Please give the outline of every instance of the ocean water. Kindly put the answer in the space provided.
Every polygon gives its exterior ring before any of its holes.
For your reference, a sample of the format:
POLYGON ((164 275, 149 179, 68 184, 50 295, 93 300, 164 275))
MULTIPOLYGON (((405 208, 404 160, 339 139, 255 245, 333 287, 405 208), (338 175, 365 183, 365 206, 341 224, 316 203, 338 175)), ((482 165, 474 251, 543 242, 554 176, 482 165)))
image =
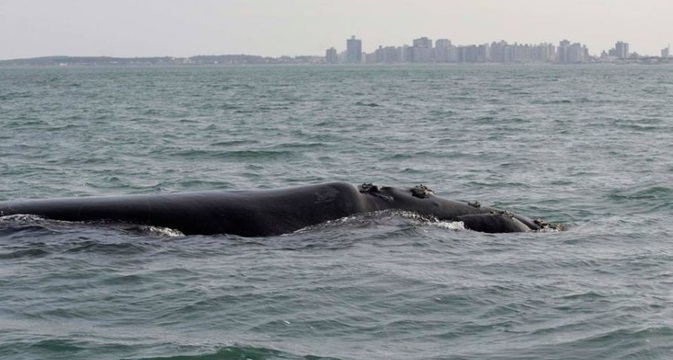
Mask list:
POLYGON ((673 66, 399 66, 333 66, 0 68, 0 200, 210 190, 266 189, 335 181, 400 186, 427 185, 442 197, 475 201, 569 226, 568 231, 518 234, 481 234, 448 223, 424 221, 408 215, 390 213, 358 215, 278 237, 184 236, 170 229, 55 222, 28 216, 0 217, 0 359, 673 359, 673 66))

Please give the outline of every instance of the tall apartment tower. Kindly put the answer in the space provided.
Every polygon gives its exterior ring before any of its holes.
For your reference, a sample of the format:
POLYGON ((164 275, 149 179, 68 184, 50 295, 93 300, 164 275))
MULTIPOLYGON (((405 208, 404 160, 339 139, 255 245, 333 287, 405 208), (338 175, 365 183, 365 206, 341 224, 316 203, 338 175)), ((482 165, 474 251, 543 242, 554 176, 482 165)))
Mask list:
POLYGON ((362 63, 362 43, 360 39, 356 39, 354 35, 349 39, 347 39, 347 63, 362 63))
POLYGON ((629 57, 629 44, 621 41, 620 41, 616 43, 615 48, 615 54, 617 58, 621 59, 625 59, 629 57))
POLYGON ((426 37, 415 39, 413 41, 412 54, 412 58, 413 62, 428 62, 432 60, 433 50, 433 45, 432 40, 426 37))
POLYGON ((338 57, 337 50, 333 47, 326 50, 325 61, 326 63, 330 64, 334 64, 338 63, 338 57))
POLYGON ((435 42, 435 61, 440 62, 450 62, 450 49, 452 45, 451 41, 447 39, 437 39, 435 42))
POLYGON ((559 41, 557 61, 560 63, 565 64, 566 64, 571 62, 569 54, 570 43, 567 39, 560 42, 559 41))

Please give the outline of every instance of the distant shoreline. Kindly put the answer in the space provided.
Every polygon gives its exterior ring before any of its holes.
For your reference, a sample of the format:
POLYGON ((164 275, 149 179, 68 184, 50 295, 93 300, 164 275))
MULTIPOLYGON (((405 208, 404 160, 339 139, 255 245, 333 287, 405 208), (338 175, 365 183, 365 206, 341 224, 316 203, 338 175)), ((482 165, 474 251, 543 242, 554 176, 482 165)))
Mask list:
POLYGON ((598 60, 571 64, 560 64, 552 62, 426 62, 420 63, 408 62, 342 64, 328 64, 323 56, 267 57, 252 55, 202 55, 185 58, 165 56, 161 57, 116 57, 94 56, 53 56, 17 59, 0 60, 0 67, 43 67, 66 66, 172 66, 199 65, 237 66, 248 65, 308 65, 357 66, 383 66, 406 65, 560 65, 564 66, 571 65, 650 65, 673 64, 673 58, 645 57, 634 59, 611 61, 602 61, 598 60))

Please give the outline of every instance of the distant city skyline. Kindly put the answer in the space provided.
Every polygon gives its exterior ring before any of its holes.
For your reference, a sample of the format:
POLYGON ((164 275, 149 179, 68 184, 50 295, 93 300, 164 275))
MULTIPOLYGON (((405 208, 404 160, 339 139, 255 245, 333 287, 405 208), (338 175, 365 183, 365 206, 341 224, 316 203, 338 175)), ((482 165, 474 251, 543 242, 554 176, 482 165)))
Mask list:
POLYGON ((673 31, 670 25, 673 12, 673 1, 667 0, 470 0, 415 1, 403 0, 350 0, 328 1, 304 0, 197 0, 190 2, 175 0, 0 0, 0 59, 9 59, 59 55, 128 57, 165 56, 185 57, 203 54, 254 54, 277 57, 284 55, 324 55, 325 50, 333 46, 342 51, 342 40, 353 35, 362 40, 362 51, 369 53, 381 46, 404 44, 415 37, 426 36, 431 39, 450 39, 456 44, 480 44, 503 40, 512 43, 536 44, 567 39, 585 44, 593 52, 611 48, 617 39, 630 44, 630 51, 646 55, 656 55, 673 40, 673 31))
POLYGON ((413 39, 410 44, 406 43, 397 45, 381 45, 372 52, 362 52, 363 41, 352 34, 346 41, 346 50, 340 51, 333 46, 325 50, 325 62, 333 64, 342 63, 352 64, 357 63, 483 63, 491 62, 502 63, 555 63, 568 64, 598 62, 627 61, 641 61, 652 62, 651 58, 659 58, 665 62, 669 62, 670 54, 670 45, 662 49, 657 55, 641 54, 630 51, 630 44, 620 40, 616 42, 612 48, 592 53, 586 45, 579 42, 574 42, 564 39, 555 44, 546 42, 536 44, 512 43, 502 40, 476 44, 458 45, 453 43, 450 39, 444 38, 434 40, 425 36, 413 39))

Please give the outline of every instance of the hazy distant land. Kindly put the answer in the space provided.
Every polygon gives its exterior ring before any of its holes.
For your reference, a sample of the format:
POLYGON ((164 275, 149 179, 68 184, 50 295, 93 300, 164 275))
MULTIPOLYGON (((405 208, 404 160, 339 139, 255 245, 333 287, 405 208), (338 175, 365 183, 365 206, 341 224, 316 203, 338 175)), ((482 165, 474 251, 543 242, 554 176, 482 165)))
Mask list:
POLYGON ((324 63, 324 57, 316 56, 299 56, 293 57, 285 56, 276 58, 253 55, 201 55, 185 58, 165 56, 161 57, 118 57, 96 56, 53 56, 30 58, 4 60, 0 60, 0 66, 98 66, 151 65, 242 65, 265 64, 313 64, 324 63))
MULTIPOLYGON (((297 56, 267 57, 255 55, 199 55, 190 57, 173 57, 169 56, 155 57, 118 57, 96 56, 51 56, 4 60, 0 60, 0 66, 136 66, 141 65, 145 66, 160 65, 264 65, 287 64, 326 64, 325 56, 297 56)), ((649 57, 639 57, 639 58, 614 61, 609 63, 666 64, 673 63, 673 58, 649 57)), ((604 63, 600 59, 595 58, 583 63, 604 63)), ((461 64, 471 64, 471 62, 461 62, 461 64)))

